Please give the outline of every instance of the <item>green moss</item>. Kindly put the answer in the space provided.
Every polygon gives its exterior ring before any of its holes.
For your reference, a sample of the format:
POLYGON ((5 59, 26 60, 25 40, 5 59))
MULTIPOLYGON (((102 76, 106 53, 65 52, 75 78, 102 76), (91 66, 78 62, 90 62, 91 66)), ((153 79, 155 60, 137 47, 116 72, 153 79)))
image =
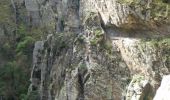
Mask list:
POLYGON ((82 19, 85 19, 83 21, 83 25, 86 25, 84 24, 88 25, 87 24, 90 25, 91 25, 91 22, 96 20, 96 18, 98 15, 94 12, 87 12, 86 16, 82 19))
POLYGON ((83 35, 79 35, 76 40, 76 42, 78 42, 82 44, 83 42, 84 44, 85 37, 83 35))
POLYGON ((111 54, 112 54, 112 48, 113 50, 112 43, 112 42, 108 40, 103 40, 105 41, 101 42, 100 47, 100 49, 105 51, 106 53, 111 54))
POLYGON ((112 54, 112 48, 113 50, 112 46, 112 42, 109 40, 104 39, 104 32, 103 34, 102 30, 95 30, 93 34, 94 34, 94 36, 90 41, 91 46, 97 46, 98 49, 106 53, 106 54, 110 54, 108 55, 112 54))
POLYGON ((160 21, 163 22, 169 21, 167 19, 169 15, 170 11, 170 6, 169 8, 170 4, 168 3, 166 3, 162 0, 151 0, 153 1, 149 4, 148 5, 148 1, 138 0, 120 0, 119 3, 125 4, 130 6, 128 7, 131 7, 134 11, 136 8, 140 8, 140 9, 143 14, 147 14, 148 10, 151 11, 150 15, 151 19, 160 23, 160 21))
POLYGON ((164 38, 166 37, 163 38, 151 39, 152 40, 147 42, 153 45, 157 45, 156 46, 162 47, 166 45, 169 46, 170 44, 170 38, 164 38))
POLYGON ((90 44, 93 46, 95 46, 100 43, 103 39, 104 33, 103 34, 102 30, 98 29, 96 31, 95 29, 93 33, 94 37, 90 40, 90 44))
POLYGON ((138 47, 141 53, 143 53, 145 49, 146 44, 145 39, 142 39, 140 43, 139 42, 138 47))
POLYGON ((86 64, 80 64, 80 67, 78 67, 82 70, 87 69, 86 64))
POLYGON ((134 76, 133 77, 133 83, 139 82, 145 79, 145 77, 141 75, 136 75, 134 76))
POLYGON ((168 44, 166 45, 170 46, 170 38, 165 38, 161 40, 160 43, 163 44, 168 44))
POLYGON ((143 39, 139 45, 139 50, 140 48, 141 52, 145 52, 143 51, 146 50, 146 46, 149 46, 156 50, 157 52, 161 53, 161 57, 163 61, 164 61, 166 66, 169 68, 170 56, 169 58, 170 52, 170 37, 160 37, 162 38, 143 39))
POLYGON ((150 41, 146 43, 150 45, 151 46, 156 47, 160 46, 158 44, 158 40, 157 39, 153 39, 150 41))
POLYGON ((99 38, 105 34, 100 30, 95 30, 94 32, 96 37, 99 38))
POLYGON ((93 46, 96 46, 98 44, 98 40, 95 38, 90 40, 90 44, 93 46))

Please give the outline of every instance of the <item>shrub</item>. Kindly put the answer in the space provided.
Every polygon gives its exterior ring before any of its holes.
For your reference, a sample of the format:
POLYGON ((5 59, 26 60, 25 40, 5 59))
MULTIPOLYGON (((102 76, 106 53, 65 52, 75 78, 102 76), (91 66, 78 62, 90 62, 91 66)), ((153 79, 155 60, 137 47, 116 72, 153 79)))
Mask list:
POLYGON ((17 99, 18 96, 19 98, 19 94, 20 95, 27 92, 27 90, 28 80, 27 82, 28 77, 21 69, 17 64, 15 61, 11 61, 13 62, 9 62, 3 66, 0 67, 0 94, 1 95, 5 97, 5 100, 11 100, 11 98, 16 99, 17 99))
POLYGON ((17 46, 16 50, 18 54, 27 54, 31 52, 32 48, 31 46, 33 46, 35 40, 33 40, 35 39, 29 36, 28 36, 26 37, 22 40, 22 41, 17 44, 17 46))
POLYGON ((97 46, 95 45, 99 44, 99 41, 100 43, 103 39, 103 37, 104 33, 100 30, 99 29, 94 31, 94 37, 90 40, 90 44, 93 46, 97 46))

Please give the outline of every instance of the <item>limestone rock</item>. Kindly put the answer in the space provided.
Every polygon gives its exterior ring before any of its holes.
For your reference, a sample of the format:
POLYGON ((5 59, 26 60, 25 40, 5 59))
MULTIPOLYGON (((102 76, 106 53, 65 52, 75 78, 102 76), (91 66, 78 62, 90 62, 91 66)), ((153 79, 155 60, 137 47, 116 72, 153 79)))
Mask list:
POLYGON ((152 100, 152 96, 153 98, 152 93, 152 87, 149 82, 149 80, 147 80, 142 76, 140 76, 136 75, 138 76, 133 76, 133 78, 130 84, 129 85, 128 89, 127 90, 126 100, 146 100, 144 99, 148 100, 152 100))
MULTIPOLYGON (((135 15, 139 17, 135 21, 141 21, 147 22, 150 18, 148 14, 142 13, 142 9, 137 9, 138 11, 131 9, 129 5, 120 3, 115 0, 46 0, 43 2, 37 0, 37 4, 40 5, 38 16, 41 16, 41 21, 45 26, 54 27, 54 30, 49 32, 54 33, 47 36, 47 38, 36 44, 34 50, 33 56, 34 60, 31 78, 32 79, 30 89, 38 92, 38 96, 40 100, 109 100, 113 99, 118 100, 124 99, 131 100, 142 100, 144 99, 151 100, 162 76, 170 72, 168 63, 169 59, 164 51, 169 51, 168 43, 167 40, 159 39, 154 45, 151 40, 143 42, 141 38, 146 38, 143 33, 147 34, 151 32, 150 30, 140 31, 140 34, 134 33, 138 30, 131 30, 132 36, 128 30, 120 29, 124 24, 124 27, 134 22, 128 21, 129 15, 133 20, 135 15), (135 75, 141 75, 137 79, 131 78, 135 75), (126 88, 129 83, 130 83, 126 93, 126 88)), ((144 2, 144 4, 148 4, 148 2, 144 2)), ((135 25, 131 27, 137 26, 135 23, 135 25)))
POLYGON ((167 76, 163 76, 163 77, 160 87, 159 87, 153 100, 169 100, 170 96, 169 98, 170 90, 170 75, 165 75, 167 76))

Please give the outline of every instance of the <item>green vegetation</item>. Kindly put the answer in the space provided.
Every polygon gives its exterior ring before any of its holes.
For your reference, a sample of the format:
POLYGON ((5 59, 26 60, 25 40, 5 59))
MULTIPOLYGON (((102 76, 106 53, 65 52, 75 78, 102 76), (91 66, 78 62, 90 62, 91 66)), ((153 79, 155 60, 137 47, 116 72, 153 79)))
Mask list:
POLYGON ((10 6, 11 2, 10 4, 10 0, 1 0, 0 5, 0 22, 1 24, 4 23, 2 24, 6 23, 11 24, 12 20, 11 17, 12 19, 12 12, 10 6))
POLYGON ((95 30, 94 32, 94 36, 90 41, 91 46, 98 46, 99 50, 101 50, 107 53, 107 54, 111 54, 112 52, 112 44, 110 40, 108 40, 104 39, 104 33, 100 30, 95 30))
POLYGON ((112 54, 113 47, 111 41, 107 40, 103 40, 103 42, 101 42, 100 47, 100 49, 105 50, 105 52, 109 53, 107 54, 112 54))
POLYGON ((34 44, 35 41, 39 39, 42 34, 42 31, 45 31, 38 28, 29 28, 27 24, 23 19, 26 15, 24 8, 18 8, 19 14, 18 21, 16 24, 15 19, 16 21, 15 17, 14 10, 11 5, 11 1, 9 0, 1 0, 0 5, 0 31, 1 29, 0 34, 1 38, 0 43, 0 89, 0 96, 4 97, 4 100, 27 100, 23 98, 27 97, 26 96, 29 84, 30 73, 32 66, 32 55, 34 44))
POLYGON ((84 76, 87 71, 87 67, 85 63, 86 62, 81 62, 78 68, 80 74, 81 72, 82 76, 83 74, 84 76))
POLYGON ((141 75, 135 75, 133 78, 133 83, 139 82, 145 79, 145 77, 141 75))
POLYGON ((0 42, 2 42, 0 49, 0 58, 3 59, 3 63, 5 64, 0 65, 0 71, 1 69, 0 76, 0 95, 4 97, 5 99, 6 100, 18 100, 21 95, 23 95, 27 93, 28 85, 29 85, 29 81, 30 75, 29 77, 31 67, 32 57, 33 46, 34 42, 34 38, 25 33, 27 32, 22 31, 23 33, 17 35, 17 38, 14 38, 13 35, 8 35, 3 38, 7 38, 0 42))
POLYGON ((151 45, 149 46, 156 48, 154 49, 158 50, 162 52, 162 54, 170 55, 170 51, 169 53, 170 49, 170 37, 161 37, 157 38, 150 38, 142 39, 140 45, 142 47, 141 50, 145 48, 145 45, 151 45))
POLYGON ((169 46, 170 46, 170 38, 165 38, 160 41, 162 45, 163 44, 169 46))
POLYGON ((120 0, 119 3, 125 4, 130 6, 133 10, 141 8, 140 9, 142 14, 147 14, 149 10, 151 12, 150 14, 150 18, 155 21, 160 23, 160 21, 162 22, 166 22, 166 18, 167 20, 170 12, 170 6, 169 8, 170 4, 166 2, 164 1, 166 0, 151 0, 151 2, 142 0, 120 0))
POLYGON ((152 45, 156 47, 160 47, 163 48, 161 47, 170 48, 170 38, 168 37, 161 37, 159 38, 155 38, 145 39, 141 40, 142 43, 146 43, 150 45, 152 45))
POLYGON ((29 36, 25 36, 27 37, 24 37, 22 41, 18 43, 16 48, 17 54, 20 54, 18 55, 23 54, 31 54, 32 50, 31 52, 32 47, 31 49, 32 45, 33 47, 34 42, 34 38, 29 36))
POLYGON ((170 68, 169 66, 170 62, 170 56, 169 58, 170 52, 170 37, 158 37, 160 38, 155 38, 145 39, 141 40, 140 47, 141 51, 145 50, 145 46, 148 45, 154 48, 156 48, 154 49, 158 51, 156 52, 160 52, 162 54, 161 57, 163 57, 163 61, 164 60, 167 67, 170 68))
POLYGON ((73 38, 71 36, 74 34, 70 33, 58 33, 58 35, 57 33, 55 37, 56 37, 57 46, 56 46, 60 52, 61 48, 62 49, 68 48, 69 46, 69 41, 71 43, 70 39, 71 40, 74 40, 70 38, 73 38))
POLYGON ((101 30, 95 30, 94 33, 94 37, 90 40, 90 44, 93 46, 97 46, 97 44, 98 44, 102 41, 104 34, 101 30))
POLYGON ((85 24, 90 26, 94 26, 90 24, 94 21, 99 21, 96 19, 98 15, 94 12, 88 12, 85 17, 83 21, 83 25, 85 25, 85 24))
POLYGON ((79 35, 76 40, 77 43, 77 41, 82 44, 83 42, 84 44, 85 37, 83 35, 79 35))
POLYGON ((20 100, 38 100, 39 98, 39 96, 38 91, 30 91, 32 92, 28 95, 23 95, 22 99, 20 100))
MULTIPOLYGON (((145 1, 141 0, 120 0, 117 2, 126 4, 130 5, 135 4, 142 4, 143 2, 143 4, 147 2, 151 2, 148 0, 145 1)), ((165 2, 167 0, 150 0, 154 3, 158 3, 160 5, 165 4, 169 4, 165 2)))
POLYGON ((79 68, 82 70, 86 70, 87 69, 86 64, 82 63, 83 64, 80 64, 79 68))
POLYGON ((4 97, 5 100, 17 100, 20 95, 27 92, 27 87, 29 83, 27 79, 28 75, 24 72, 25 71, 21 69, 15 61, 11 62, 9 62, 3 66, 0 67, 0 91, 0 95, 4 97))

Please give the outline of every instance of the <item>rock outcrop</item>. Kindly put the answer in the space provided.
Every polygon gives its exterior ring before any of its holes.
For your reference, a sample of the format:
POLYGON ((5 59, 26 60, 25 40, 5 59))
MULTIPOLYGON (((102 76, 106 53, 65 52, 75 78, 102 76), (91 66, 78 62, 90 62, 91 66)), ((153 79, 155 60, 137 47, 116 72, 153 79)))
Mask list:
MULTIPOLYGON (((2 0, 0 3, 0 44, 4 47, 0 47, 3 51, 0 52, 0 66, 4 66, 8 59, 5 61, 3 53, 9 50, 6 55, 12 55, 10 61, 16 60, 16 63, 25 63, 19 59, 24 59, 25 62, 32 59, 29 53, 33 51, 33 64, 30 81, 31 81, 28 91, 28 100, 152 100, 153 98, 156 100, 163 98, 167 100, 160 92, 164 91, 168 93, 168 90, 162 90, 165 84, 167 77, 162 76, 170 74, 170 16, 169 18, 170 9, 168 0, 10 0, 2 0), (34 42, 34 40, 38 40, 34 46, 34 50, 31 49, 31 44, 29 42, 34 42), (163 80, 160 88, 159 88, 162 78, 163 77, 163 80), (31 50, 26 50, 29 46, 31 50), (9 38, 11 41, 6 42, 9 38), (27 52, 24 55, 23 52, 27 52)), ((24 67, 24 64, 19 65, 24 67)))
POLYGON ((136 39, 118 38, 115 40, 104 40, 106 42, 102 42, 103 40, 102 35, 98 35, 98 38, 95 37, 95 42, 90 34, 95 34, 97 33, 84 33, 75 35, 74 33, 56 33, 56 34, 48 36, 47 40, 40 42, 38 41, 35 46, 34 53, 34 57, 37 59, 34 59, 34 68, 32 72, 31 84, 30 89, 30 93, 36 91, 38 96, 43 100, 54 99, 60 100, 65 99, 73 100, 80 99, 85 99, 92 100, 99 99, 103 100, 108 99, 113 99, 120 100, 124 98, 128 100, 141 100, 145 98, 149 100, 153 98, 155 92, 158 87, 161 80, 161 76, 169 73, 169 59, 167 55, 166 55, 169 50, 169 42, 167 41, 169 38, 161 40, 149 40, 143 41, 140 39, 136 39), (136 79, 134 75, 138 75, 136 79), (131 78, 133 80, 130 82, 131 78), (134 78, 131 77, 134 76, 134 78))
POLYGON ((31 79, 32 83, 30 87, 30 91, 39 91, 40 98, 43 100, 54 99, 60 100, 62 99, 66 100, 67 99, 71 100, 82 99, 113 99, 113 98, 117 99, 121 99, 123 96, 122 92, 126 92, 122 89, 127 85, 130 74, 129 70, 127 66, 117 51, 108 51, 111 53, 115 53, 115 55, 111 55, 107 54, 108 52, 104 49, 100 52, 96 47, 92 47, 88 48, 87 40, 79 40, 82 36, 75 38, 74 35, 68 35, 72 33, 65 34, 58 34, 64 36, 56 39, 54 35, 49 36, 47 40, 44 43, 44 47, 43 52, 40 47, 39 50, 37 46, 40 42, 36 43, 34 51, 34 57, 37 57, 34 62, 34 68, 32 72, 32 77, 31 79))
POLYGON ((127 88, 126 100, 152 100, 153 94, 152 86, 150 85, 149 80, 147 80, 142 76, 134 76, 132 79, 132 80, 129 85, 128 90, 127 88))
MULTIPOLYGON (((162 76, 169 73, 169 63, 170 61, 169 56, 170 46, 169 37, 166 38, 157 31, 155 18, 162 20, 162 17, 154 15, 153 8, 152 6, 156 4, 150 0, 145 1, 147 2, 129 3, 119 2, 116 0, 48 0, 40 1, 26 0, 26 7, 29 12, 36 23, 54 27, 55 32, 47 36, 47 39, 35 43, 33 69, 31 75, 31 83, 28 94, 30 98, 34 95, 34 99, 47 100, 143 100, 145 99, 150 100, 153 98, 156 91, 159 86, 162 76), (136 79, 133 79, 135 75, 140 76, 136 79), (36 20, 37 17, 40 20, 36 20), (157 32, 157 34, 153 33, 157 32), (145 5, 147 6, 140 6, 145 5)), ((169 29, 165 26, 163 33, 169 34, 169 29)))
POLYGON ((159 87, 153 100, 168 100, 169 99, 169 95, 170 91, 169 92, 170 87, 169 83, 170 85, 169 79, 170 81, 170 77, 168 74, 167 76, 163 76, 163 77, 160 87, 159 87))

